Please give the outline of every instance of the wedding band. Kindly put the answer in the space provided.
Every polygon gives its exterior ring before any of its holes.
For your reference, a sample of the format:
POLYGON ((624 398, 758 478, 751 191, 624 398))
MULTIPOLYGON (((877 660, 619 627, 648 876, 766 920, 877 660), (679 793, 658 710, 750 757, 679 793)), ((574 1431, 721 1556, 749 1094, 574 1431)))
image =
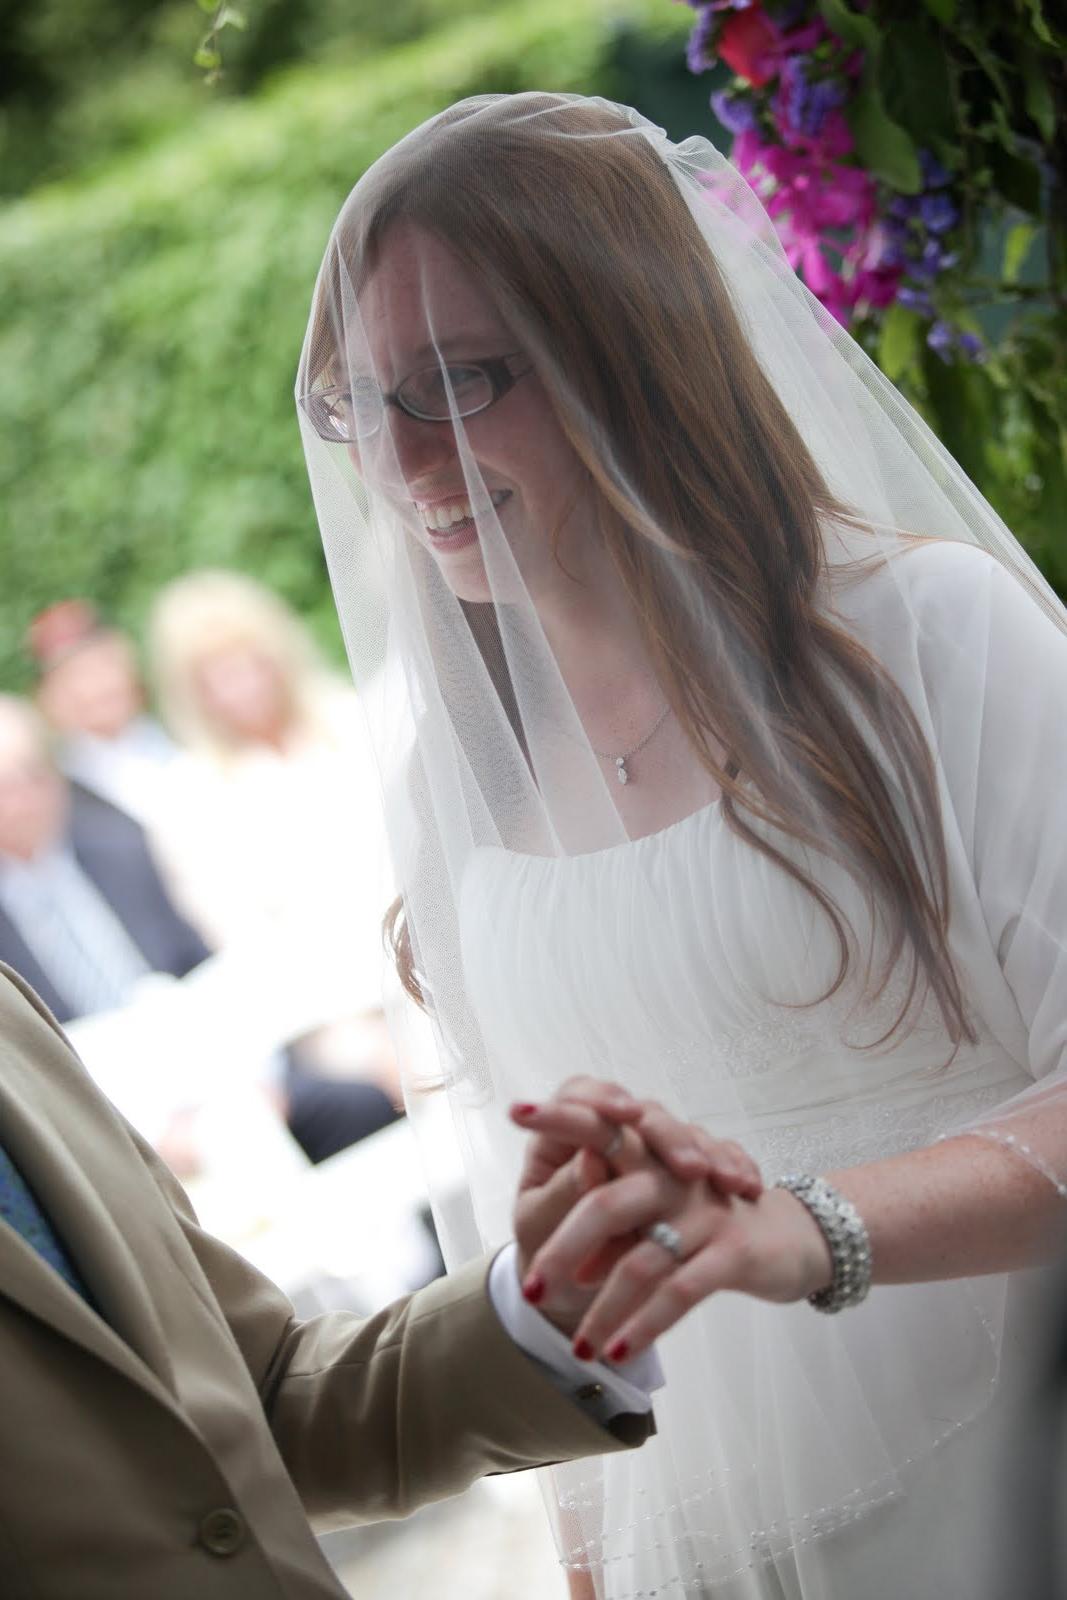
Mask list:
POLYGON ((684 1259, 682 1238, 678 1230, 666 1221, 659 1221, 648 1229, 646 1237, 651 1241, 659 1245, 674 1257, 676 1261, 680 1262, 684 1259))
POLYGON ((610 1160, 618 1153, 624 1141, 624 1130, 622 1126, 617 1126, 610 1140, 602 1152, 603 1158, 610 1160))

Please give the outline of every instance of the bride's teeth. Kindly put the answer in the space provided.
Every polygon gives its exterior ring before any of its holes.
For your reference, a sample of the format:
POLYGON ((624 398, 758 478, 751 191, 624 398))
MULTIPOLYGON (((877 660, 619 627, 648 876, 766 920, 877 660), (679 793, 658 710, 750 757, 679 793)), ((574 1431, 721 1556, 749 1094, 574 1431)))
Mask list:
MULTIPOLYGON (((434 506, 422 507, 422 515, 425 526, 431 531, 447 531, 458 524, 472 519, 474 514, 470 499, 434 506)), ((489 498, 491 505, 495 508, 500 506, 508 497, 510 490, 491 491, 489 498)))
POLYGON ((472 517, 471 503, 467 500, 462 502, 455 502, 450 505, 428 508, 424 514, 427 526, 438 531, 445 531, 455 524, 468 520, 472 517))

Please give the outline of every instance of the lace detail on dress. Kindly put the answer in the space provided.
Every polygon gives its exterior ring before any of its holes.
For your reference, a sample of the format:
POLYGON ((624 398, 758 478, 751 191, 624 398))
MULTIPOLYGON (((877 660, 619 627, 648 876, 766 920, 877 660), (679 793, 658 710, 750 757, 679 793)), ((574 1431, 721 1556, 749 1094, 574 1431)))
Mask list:
POLYGON ((843 1049, 856 1053, 858 1065, 886 1053, 885 1037, 903 1015, 901 1026, 937 1064, 948 1064, 953 1051, 936 1006, 928 996, 910 1001, 907 972, 898 969, 874 1001, 856 995, 855 990, 802 1006, 791 1007, 763 1002, 763 1014, 750 1026, 714 1034, 698 1046, 668 1047, 664 1054, 668 1074, 683 1092, 698 1077, 704 1081, 716 1074, 743 1082, 777 1070, 791 1060, 820 1051, 837 1054, 843 1049))
MULTIPOLYGON (((630 1567, 651 1552, 663 1551, 676 1557, 679 1573, 658 1577, 653 1587, 612 1588, 612 1600, 647 1600, 668 1595, 712 1595, 711 1585, 720 1585, 786 1555, 791 1549, 824 1539, 854 1524, 906 1493, 906 1475, 911 1467, 927 1460, 931 1450, 939 1449, 975 1421, 975 1415, 948 1423, 915 1453, 904 1456, 883 1474, 807 1512, 752 1528, 746 1533, 720 1531, 730 1523, 721 1521, 718 1529, 694 1524, 694 1514, 715 1522, 719 1499, 729 1498, 733 1484, 743 1496, 758 1475, 759 1463, 751 1459, 736 1467, 716 1466, 690 1480, 693 1488, 673 1502, 604 1529, 599 1537, 569 1546, 560 1562, 569 1571, 598 1571, 630 1567)), ((604 1506, 603 1485, 597 1477, 573 1481, 558 1493, 560 1509, 576 1513, 596 1512, 604 1506)), ((991 1351, 997 1351, 997 1331, 977 1295, 967 1296, 991 1351)), ((987 1404, 994 1390, 991 1377, 985 1399, 987 1404)), ((639 1496, 650 1492, 640 1487, 639 1496)))
POLYGON ((932 1096, 914 1105, 883 1104, 830 1113, 819 1120, 748 1133, 748 1149, 767 1175, 794 1170, 815 1172, 867 1162, 916 1149, 952 1134, 941 1134, 947 1123, 956 1123, 989 1110, 1004 1100, 1004 1088, 998 1084, 977 1091, 932 1096))
MULTIPOLYGON (((657 1580, 655 1587, 616 1591, 614 1600, 651 1600, 657 1596, 682 1593, 711 1595, 706 1585, 721 1584, 779 1558, 796 1547, 828 1537, 857 1522, 906 1492, 898 1475, 929 1456, 929 1449, 905 1459, 878 1481, 855 1490, 835 1503, 792 1519, 775 1522, 749 1532, 747 1546, 729 1544, 722 1533, 688 1527, 680 1536, 665 1526, 663 1539, 648 1539, 637 1547, 606 1555, 594 1545, 574 1546, 565 1553, 560 1564, 569 1571, 597 1572, 625 1562, 631 1565, 650 1551, 678 1552, 682 1546, 704 1549, 705 1555, 683 1561, 692 1578, 678 1574, 657 1580)), ((668 1519, 672 1512, 688 1510, 714 1495, 716 1485, 678 1500, 677 1506, 660 1509, 603 1534, 604 1544, 621 1535, 639 1533, 642 1526, 668 1519)), ((599 1499, 560 1495, 561 1510, 591 1510, 601 1505, 599 1499)), ((974 1419, 953 1423, 929 1446, 937 1450, 974 1419)))
MULTIPOLYGON (((818 1045, 822 1034, 820 1030, 791 1021, 771 1017, 733 1035, 723 1035, 710 1043, 703 1053, 703 1070, 720 1065, 730 1077, 741 1079, 753 1077, 776 1068, 789 1058, 806 1054, 818 1045)), ((691 1052, 676 1052, 680 1059, 683 1055, 691 1063, 691 1052)))

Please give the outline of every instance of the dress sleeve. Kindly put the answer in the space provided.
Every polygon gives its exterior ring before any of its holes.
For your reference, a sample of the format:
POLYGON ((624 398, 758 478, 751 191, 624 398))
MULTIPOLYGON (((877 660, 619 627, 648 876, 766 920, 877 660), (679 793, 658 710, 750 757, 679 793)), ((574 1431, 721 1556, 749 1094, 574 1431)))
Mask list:
POLYGON ((1067 1199, 1067 630, 1061 617, 989 556, 957 547, 941 555, 917 605, 919 656, 943 786, 947 848, 965 858, 953 904, 954 950, 970 1005, 1030 1071, 1034 1085, 987 1114, 966 1130, 1007 1146, 1044 1173, 1067 1199))

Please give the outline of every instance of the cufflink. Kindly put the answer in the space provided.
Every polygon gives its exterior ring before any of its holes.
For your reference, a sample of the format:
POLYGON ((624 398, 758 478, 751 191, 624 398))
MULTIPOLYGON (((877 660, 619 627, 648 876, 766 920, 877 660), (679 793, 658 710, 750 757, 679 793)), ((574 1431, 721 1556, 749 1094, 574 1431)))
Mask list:
POLYGON ((597 1382, 582 1385, 576 1392, 576 1398, 581 1401, 593 1401, 602 1398, 604 1393, 603 1385, 597 1382))

